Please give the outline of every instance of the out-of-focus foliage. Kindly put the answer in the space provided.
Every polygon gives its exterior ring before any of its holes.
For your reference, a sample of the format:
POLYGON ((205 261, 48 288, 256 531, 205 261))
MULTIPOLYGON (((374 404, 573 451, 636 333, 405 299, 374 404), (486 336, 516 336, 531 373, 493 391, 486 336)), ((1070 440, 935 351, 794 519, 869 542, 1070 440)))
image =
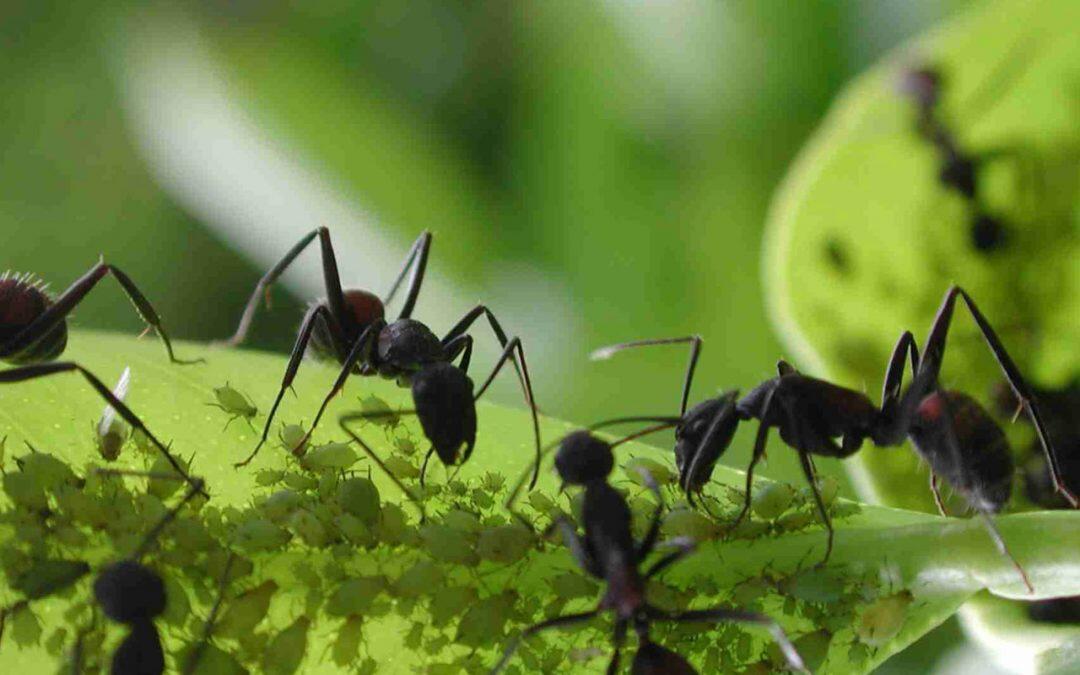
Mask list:
MULTIPOLYGON (((1073 28, 1080 20, 1080 6, 1069 1, 1047 0, 1038 2, 997 2, 968 14, 886 59, 847 90, 793 169, 775 204, 767 253, 771 303, 786 340, 805 365, 847 384, 879 388, 890 350, 903 329, 911 329, 921 341, 949 283, 959 283, 972 294, 1031 383, 1044 387, 1061 386, 1077 374, 1080 327, 1080 132, 1077 83, 1080 75, 1080 47, 1073 28), (942 114, 963 148, 977 156, 995 156, 978 173, 985 207, 1005 222, 1007 241, 1001 249, 986 254, 973 248, 969 233, 972 208, 938 183, 938 157, 931 146, 915 134, 915 109, 897 91, 903 69, 931 65, 943 74, 942 114)), ((852 461, 865 493, 897 507, 932 509, 925 469, 911 452, 869 450, 852 461)), ((943 383, 973 393, 991 407, 990 390, 1003 375, 963 306, 958 308, 946 353, 943 383)), ((1012 612, 1016 621, 994 623, 995 641, 1046 647, 1022 612, 1012 612)), ((1017 448, 1031 444, 1025 429, 1013 434, 1017 448)), ((996 603, 982 601, 975 608, 990 611, 996 603)), ((1014 502, 1023 503, 1019 480, 1014 502)), ((1018 466, 1029 459, 1018 451, 1018 466)))
MULTIPOLYGON (((108 378, 130 365, 132 376, 127 401, 209 487, 210 503, 193 502, 166 530, 144 560, 166 578, 170 605, 157 622, 174 665, 197 644, 226 568, 229 572, 222 609, 203 663, 268 672, 344 672, 368 663, 378 673, 487 671, 510 638, 533 621, 594 606, 601 588, 579 572, 561 541, 541 541, 512 521, 502 506, 508 487, 532 458, 530 417, 522 412, 481 404, 476 453, 459 472, 431 468, 425 489, 426 523, 393 485, 355 453, 324 469, 314 459, 342 435, 332 418, 359 405, 356 381, 337 399, 303 460, 275 443, 241 471, 230 464, 247 453, 255 434, 241 423, 226 427, 229 413, 205 405, 226 380, 262 409, 276 388, 283 357, 178 344, 185 357, 206 357, 204 366, 168 366, 157 343, 78 331, 72 335, 72 356, 108 378), (238 555, 228 568, 226 549, 238 555)), ((667 610, 727 605, 763 612, 779 620, 816 673, 865 673, 942 621, 976 591, 1024 594, 1017 571, 994 548, 981 525, 829 498, 838 540, 829 565, 815 566, 825 543, 807 489, 786 490, 783 508, 764 509, 771 486, 760 482, 754 516, 732 533, 724 533, 742 502, 743 475, 723 467, 703 496, 721 516, 717 522, 686 508, 670 480, 665 486, 664 537, 695 535, 700 549, 649 584, 648 600, 667 610)), ((104 663, 123 631, 87 618, 92 576, 101 565, 128 553, 179 494, 181 486, 158 479, 104 477, 90 468, 100 464, 91 423, 101 411, 101 401, 78 376, 67 375, 0 389, 0 434, 15 446, 29 440, 36 450, 11 452, 0 498, 0 607, 34 598, 9 617, 11 629, 0 648, 0 668, 38 673, 64 660, 82 629, 84 667, 104 663), (66 590, 57 596, 39 591, 51 577, 62 577, 66 590), (94 571, 77 566, 55 560, 86 560, 94 571)), ((1048 512, 1002 518, 1001 530, 1017 550, 1039 594, 1080 592, 1080 567, 1074 557, 1078 513, 1048 512)), ((730 625, 654 626, 653 638, 689 657, 705 672, 778 668, 782 660, 763 632, 730 625)), ((546 672, 577 658, 581 672, 601 672, 606 660, 609 624, 599 620, 576 631, 557 632, 528 641, 513 659, 518 672, 546 672)), ((382 457, 410 470, 407 485, 419 492, 415 474, 426 446, 416 420, 403 417, 390 425, 367 424, 358 431, 382 457)), ((639 444, 621 446, 614 484, 627 492, 637 534, 642 537, 657 504, 649 491, 621 478, 635 457, 661 462, 672 476, 671 456, 639 444)), ((554 474, 545 470, 540 488, 518 503, 522 515, 542 530, 555 515, 576 513, 571 494, 559 494, 554 474)), ((304 419, 321 401, 325 369, 310 365, 281 413, 284 423, 304 419)), ((161 463, 133 438, 109 466, 140 469, 161 463)), ((392 408, 409 408, 409 391, 383 381, 366 387, 392 408)), ((544 432, 552 440, 570 427, 545 419, 544 432)))

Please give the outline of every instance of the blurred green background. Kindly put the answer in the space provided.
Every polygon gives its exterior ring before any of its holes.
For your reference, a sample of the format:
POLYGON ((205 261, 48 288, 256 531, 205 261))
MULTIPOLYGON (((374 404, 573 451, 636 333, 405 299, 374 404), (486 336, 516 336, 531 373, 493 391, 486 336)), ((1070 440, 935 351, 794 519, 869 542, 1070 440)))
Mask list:
MULTIPOLYGON (((346 284, 385 290, 412 239, 425 227, 436 232, 430 272, 416 315, 442 332, 479 299, 493 306, 510 332, 522 335, 536 375, 537 401, 550 414, 581 422, 617 414, 674 412, 686 352, 668 348, 590 364, 587 351, 612 341, 698 332, 707 339, 693 398, 699 399, 721 388, 748 388, 770 375, 782 351, 766 319, 758 270, 762 226, 772 190, 840 87, 888 49, 967 3, 917 0, 710 2, 412 2, 268 1, 142 3, 8 0, 0 5, 1 62, 0 267, 38 273, 59 290, 104 254, 140 283, 176 336, 205 341, 230 334, 256 278, 302 234, 319 225, 331 226, 346 284)), ((318 256, 313 250, 287 275, 271 309, 257 319, 251 345, 277 351, 290 347, 305 299, 321 294, 318 256)), ((138 332, 141 322, 108 280, 77 310, 76 325, 138 332)), ((795 454, 777 450, 763 474, 796 479, 795 454)), ((743 429, 727 462, 742 467, 748 456, 750 431, 743 429)), ((927 646, 899 669, 925 670, 939 648, 927 646)), ((495 393, 508 403, 521 399, 510 381, 495 393)), ((929 641, 950 644, 958 634, 950 628, 929 641)), ((820 462, 822 469, 839 476, 839 463, 820 462)))

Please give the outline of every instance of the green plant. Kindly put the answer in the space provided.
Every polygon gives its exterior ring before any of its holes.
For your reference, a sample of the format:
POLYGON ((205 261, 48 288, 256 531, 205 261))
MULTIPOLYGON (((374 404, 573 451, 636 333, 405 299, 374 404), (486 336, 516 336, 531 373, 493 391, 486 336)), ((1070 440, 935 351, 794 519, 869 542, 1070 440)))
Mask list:
MULTIPOLYGON (((229 415, 204 404, 226 382, 261 406, 276 388, 284 357, 182 344, 185 356, 205 356, 207 365, 177 368, 164 363, 157 344, 104 334, 74 332, 68 355, 109 379, 131 366, 128 402, 210 488, 211 502, 184 511, 146 560, 165 577, 170 601, 161 624, 170 662, 198 642, 230 551, 238 553, 226 582, 226 598, 204 657, 220 673, 273 666, 277 671, 338 672, 349 666, 364 672, 484 672, 516 630, 546 615, 592 606, 600 589, 578 572, 560 541, 538 541, 509 518, 500 505, 508 485, 530 461, 531 428, 527 413, 482 403, 476 453, 457 474, 429 469, 426 524, 395 487, 341 441, 344 435, 332 424, 317 432, 303 460, 283 445, 267 448, 250 467, 236 471, 231 463, 248 452, 256 437, 244 424, 222 429, 229 415)), ((729 603, 766 612, 780 621, 817 672, 864 673, 951 615, 964 601, 982 590, 1015 597, 1024 592, 1010 563, 996 553, 979 524, 834 499, 831 507, 838 531, 833 561, 825 568, 814 567, 825 543, 803 486, 775 509, 767 481, 753 519, 725 537, 725 526, 741 504, 741 473, 718 467, 716 484, 706 490, 719 521, 685 509, 668 482, 665 535, 692 534, 701 548, 649 591, 659 606, 684 607, 729 603)), ((89 467, 101 464, 91 423, 100 416, 101 402, 78 378, 61 376, 0 389, 0 437, 6 437, 0 523, 1 603, 11 608, 50 567, 43 560, 87 561, 93 570, 127 553, 181 490, 175 482, 98 476, 89 467)), ((90 573, 57 594, 37 599, 10 613, 0 652, 3 669, 28 668, 37 673, 60 662, 88 621, 90 573)), ((1047 512, 1004 517, 999 524, 1042 595, 1080 592, 1080 565, 1074 556, 1079 513, 1047 512)), ((654 636, 709 672, 742 664, 772 664, 778 657, 763 634, 732 627, 659 627, 654 636)), ((512 662, 519 672, 538 672, 570 661, 597 672, 606 662, 607 627, 602 620, 580 630, 541 637, 526 644, 512 662)), ((360 431, 409 484, 426 449, 415 421, 405 418, 383 426, 368 425, 360 431)), ((643 526, 654 502, 630 476, 645 459, 670 468, 671 456, 647 446, 627 444, 613 481, 628 491, 637 526, 643 526)), ((353 380, 329 414, 365 406, 406 407, 408 393, 387 382, 353 380)), ((282 422, 295 425, 316 406, 332 375, 329 368, 309 368, 297 377, 297 398, 284 404, 282 422)), ((522 502, 522 511, 542 526, 557 512, 574 513, 573 500, 556 494, 553 475, 545 470, 539 489, 522 502)), ((98 663, 115 646, 121 633, 100 623, 82 640, 86 657, 98 663)), ((155 456, 133 437, 110 466, 162 470, 155 456)), ((546 419, 542 429, 550 441, 571 427, 546 419)))

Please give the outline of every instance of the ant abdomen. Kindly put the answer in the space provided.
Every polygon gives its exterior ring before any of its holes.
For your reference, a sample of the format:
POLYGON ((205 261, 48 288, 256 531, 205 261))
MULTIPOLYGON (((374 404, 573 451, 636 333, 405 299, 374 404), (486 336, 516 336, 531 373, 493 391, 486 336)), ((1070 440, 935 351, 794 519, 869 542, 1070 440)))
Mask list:
POLYGON ((1014 466, 1008 441, 1003 431, 985 409, 974 399, 958 390, 932 392, 924 398, 917 409, 916 416, 909 433, 917 451, 930 465, 932 471, 946 480, 965 495, 974 507, 987 512, 998 512, 1008 501, 1011 493, 1014 466), (950 436, 949 425, 944 423, 942 416, 947 414, 951 417, 951 426, 959 458, 951 447, 953 440, 950 436))
MULTIPOLYGON (((7 343, 40 316, 52 304, 52 300, 44 289, 42 284, 28 275, 13 276, 7 275, 0 277, 0 345, 7 343)), ((4 360, 13 364, 36 363, 55 360, 64 351, 67 341, 67 327, 65 321, 60 321, 57 325, 22 351, 6 356, 4 360)))
POLYGON ((444 464, 449 465, 457 463, 462 446, 466 446, 460 457, 461 462, 467 460, 475 443, 477 424, 475 404, 473 400, 473 382, 462 370, 446 362, 438 362, 421 369, 412 377, 412 393, 417 413, 426 437, 430 440, 436 453, 444 464))

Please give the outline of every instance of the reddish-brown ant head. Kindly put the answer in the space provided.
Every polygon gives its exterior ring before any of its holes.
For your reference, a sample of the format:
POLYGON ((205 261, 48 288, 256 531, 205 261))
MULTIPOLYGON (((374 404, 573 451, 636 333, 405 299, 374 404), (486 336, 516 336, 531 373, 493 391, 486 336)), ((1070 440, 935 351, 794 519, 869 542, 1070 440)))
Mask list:
POLYGON ((603 480, 610 474, 614 466, 614 455, 610 444, 586 430, 572 432, 561 440, 554 463, 559 476, 565 484, 583 485, 592 481, 603 480))
POLYGON ((1007 503, 1011 493, 1014 466, 1007 438, 1002 430, 979 403, 962 392, 951 390, 946 392, 935 391, 926 396, 919 405, 910 433, 916 449, 927 461, 933 471, 963 493, 974 507, 984 512, 993 513, 999 511, 1007 503), (955 438, 956 449, 952 447, 955 438))
POLYGON ((910 68, 903 73, 899 86, 900 92, 914 101, 920 107, 926 109, 933 108, 938 102, 942 88, 942 76, 939 70, 932 67, 910 68))
MULTIPOLYGON (((52 303, 42 284, 28 275, 6 275, 0 276, 0 346, 9 342, 36 319, 43 314, 52 303)), ((4 359, 15 364, 49 361, 58 357, 65 350, 67 339, 67 327, 65 321, 61 321, 55 327, 20 351, 4 359)))

